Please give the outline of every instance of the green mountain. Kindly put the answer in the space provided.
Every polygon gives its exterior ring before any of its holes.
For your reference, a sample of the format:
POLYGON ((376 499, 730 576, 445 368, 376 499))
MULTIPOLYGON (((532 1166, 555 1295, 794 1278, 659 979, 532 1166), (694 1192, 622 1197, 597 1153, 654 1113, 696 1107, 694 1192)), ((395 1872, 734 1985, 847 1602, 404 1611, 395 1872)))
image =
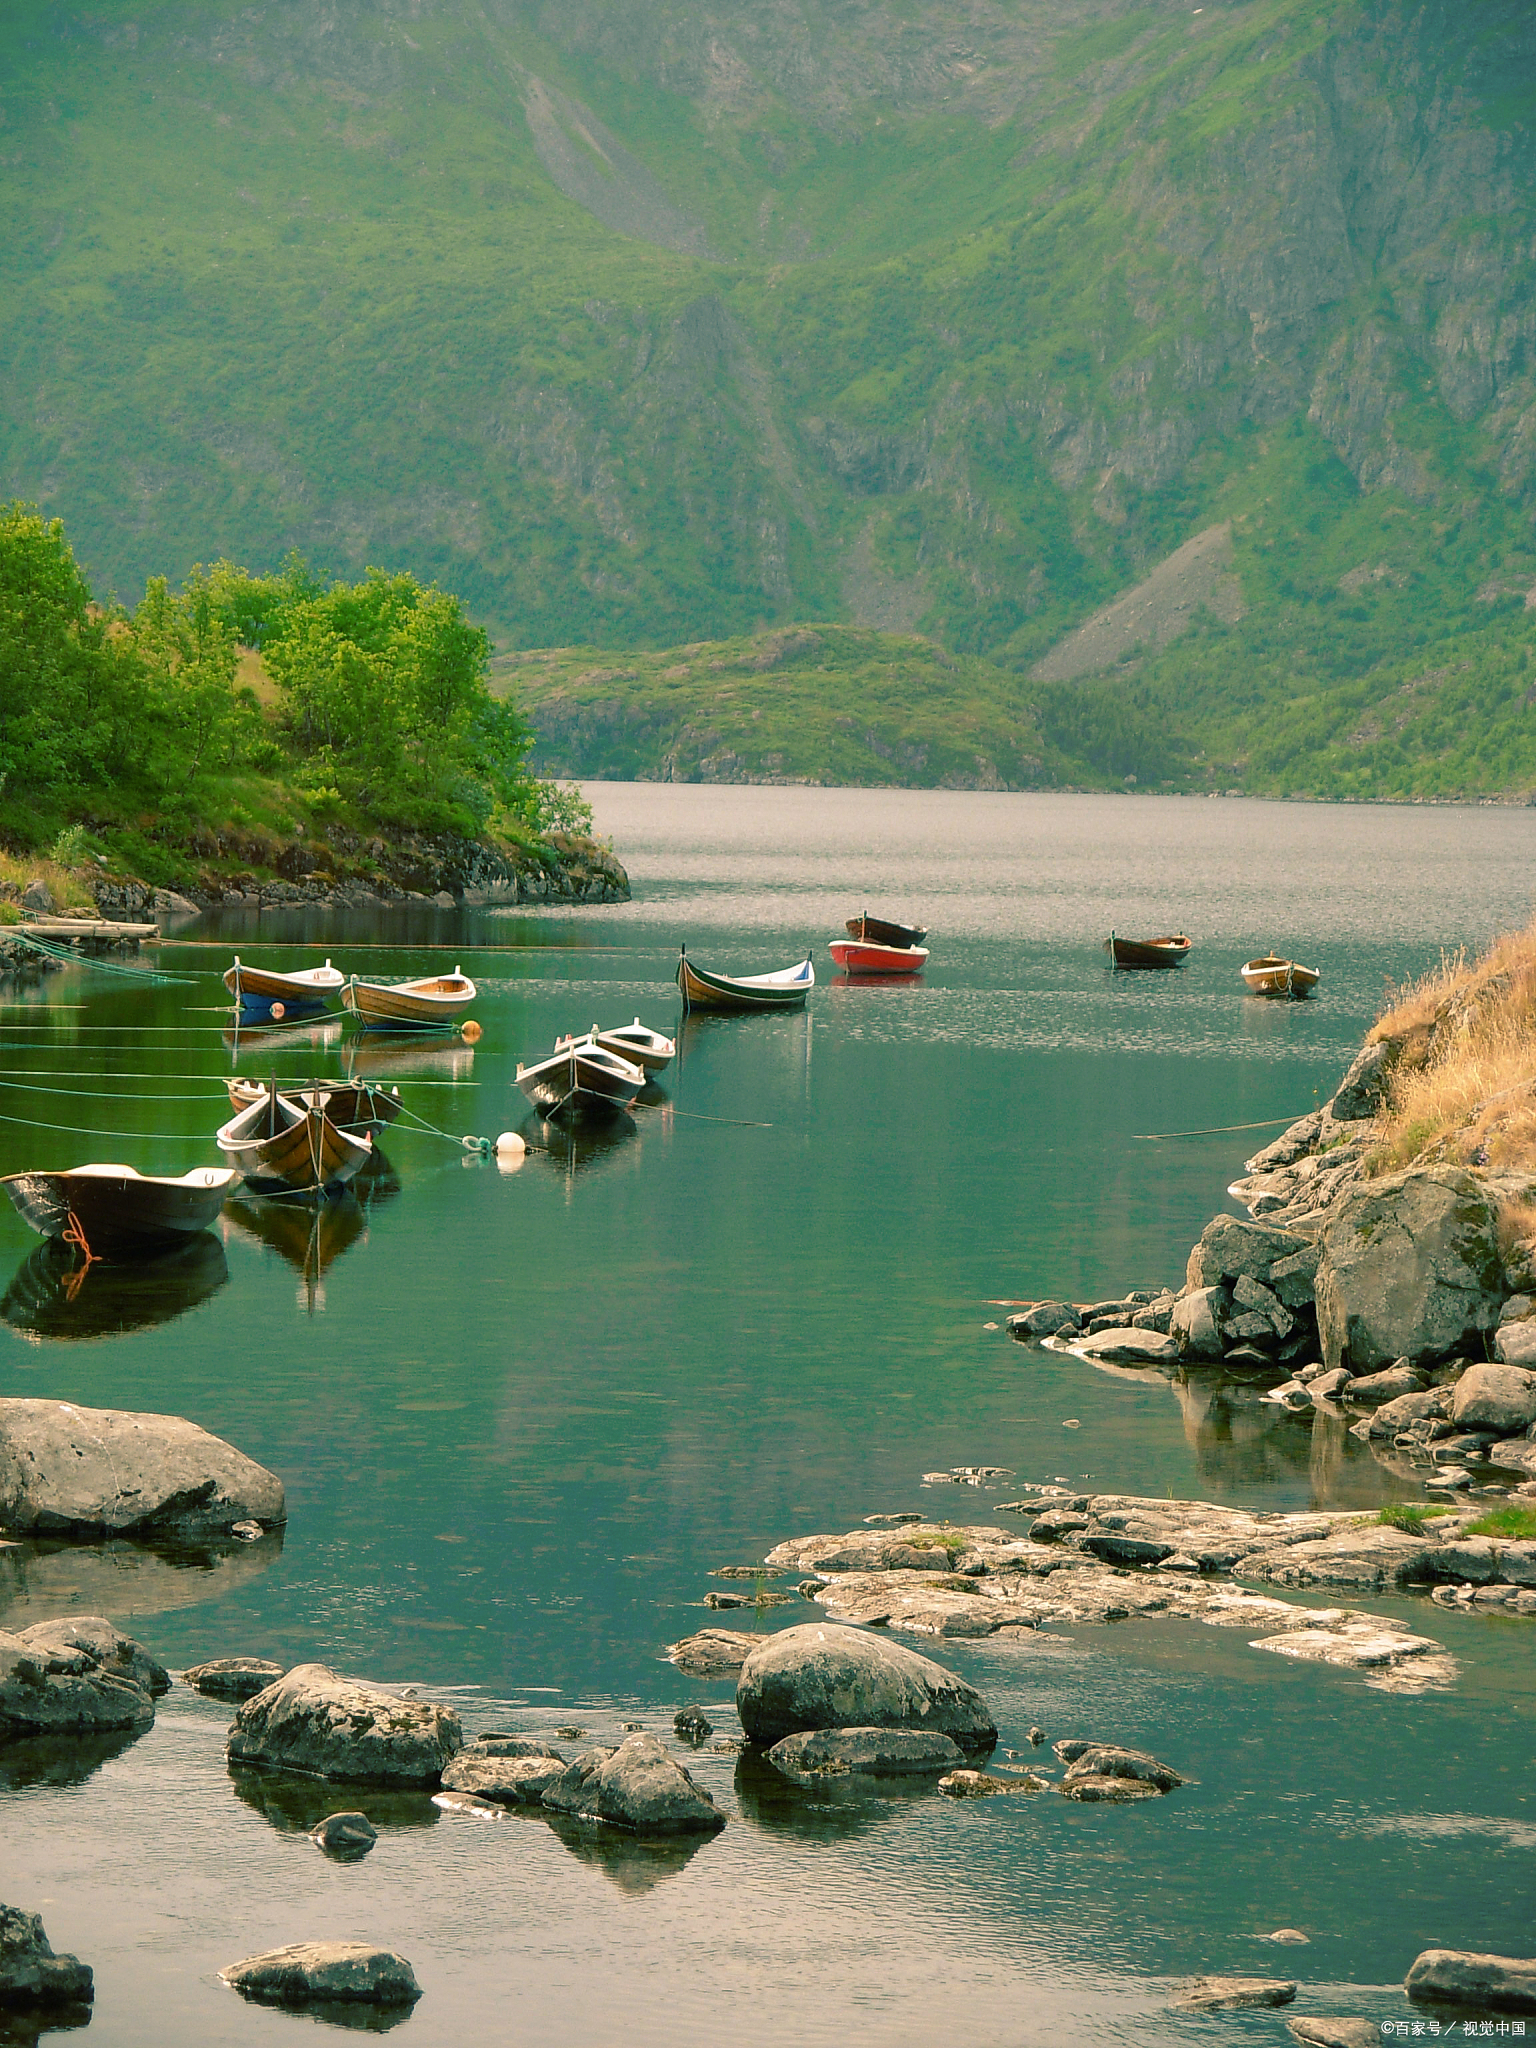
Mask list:
POLYGON ((983 781, 1118 780, 1381 796, 1536 787, 1529 716, 1536 566, 1536 13, 1526 0, 887 0, 700 0, 261 0, 10 0, 0 21, 0 489, 64 516, 92 582, 134 597, 148 576, 227 556, 266 570, 297 546, 322 575, 401 567, 456 591, 504 649, 581 648, 545 750, 586 771, 574 678, 639 653, 738 642, 808 621, 825 634, 819 659, 754 669, 774 743, 744 750, 701 698, 678 717, 726 736, 689 759, 663 694, 647 699, 633 772, 692 772, 724 749, 733 774, 885 779, 903 748, 983 781), (902 673, 879 723, 880 632, 902 673))

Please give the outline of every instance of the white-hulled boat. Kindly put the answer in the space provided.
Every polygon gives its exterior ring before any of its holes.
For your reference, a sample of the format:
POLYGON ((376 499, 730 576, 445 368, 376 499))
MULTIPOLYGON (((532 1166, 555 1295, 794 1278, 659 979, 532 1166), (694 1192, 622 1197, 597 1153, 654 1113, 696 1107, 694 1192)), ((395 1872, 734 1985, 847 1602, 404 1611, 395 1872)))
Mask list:
MULTIPOLYGON (((337 1080, 282 1087, 278 1092, 302 1107, 321 1110, 341 1131, 379 1133, 397 1120, 403 1106, 398 1088, 354 1080, 337 1080)), ((225 1077, 232 1108, 238 1110, 250 1106, 266 1097, 269 1084, 246 1077, 225 1077)))
POLYGON ((312 1192, 345 1184, 372 1158, 372 1136, 340 1130, 321 1109, 285 1097, 270 1082, 259 1100, 236 1113, 216 1134, 216 1143, 228 1162, 254 1191, 285 1193, 312 1192))
POLYGON ((558 1041, 552 1055, 530 1066, 517 1065, 516 1085, 543 1118, 574 1121, 592 1115, 606 1115, 626 1107, 645 1085, 645 1069, 600 1045, 590 1035, 582 1039, 568 1038, 558 1041))
POLYGON ((631 1025, 602 1030, 594 1026, 590 1035, 599 1046, 642 1068, 648 1073, 659 1072, 669 1065, 676 1053, 675 1041, 659 1032, 647 1027, 636 1017, 631 1025))
POLYGON ((813 962, 809 955, 798 965, 758 976, 728 977, 697 967, 682 948, 676 976, 686 1010, 711 1010, 733 1012, 797 1009, 803 1007, 815 980, 813 962))
POLYGON ((1269 997, 1303 999, 1309 997, 1320 981, 1320 971, 1272 954, 1249 961, 1240 969, 1248 993, 1269 997))
POLYGON ((428 1028, 455 1025, 477 996, 476 985, 457 965, 451 974, 388 984, 365 982, 353 975, 342 988, 342 1004, 366 1026, 377 1028, 428 1028))
POLYGON ((256 967, 241 961, 238 955, 223 977, 224 984, 246 1017, 270 1017, 280 1022, 285 1016, 300 1016, 321 1010, 342 987, 346 977, 327 960, 323 967, 286 973, 256 967))
POLYGON ((210 1226, 240 1176, 230 1169, 199 1167, 178 1178, 142 1175, 128 1164, 91 1163, 70 1170, 11 1174, 0 1183, 23 1218, 44 1237, 70 1239, 88 1252, 105 1245, 160 1244, 187 1239, 210 1226))

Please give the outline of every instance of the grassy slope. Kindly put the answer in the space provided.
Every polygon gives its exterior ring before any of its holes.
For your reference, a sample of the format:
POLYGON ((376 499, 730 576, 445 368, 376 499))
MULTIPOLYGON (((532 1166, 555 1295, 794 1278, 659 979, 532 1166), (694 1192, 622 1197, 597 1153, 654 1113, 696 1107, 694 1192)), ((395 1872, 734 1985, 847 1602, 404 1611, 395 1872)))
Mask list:
MULTIPOLYGON (((506 643, 619 650, 554 666, 566 696, 583 666, 663 671, 634 650, 745 636, 793 619, 846 619, 855 558, 890 585, 959 667, 900 644, 891 676, 867 634, 763 683, 754 702, 788 773, 884 778, 894 770, 838 720, 926 754, 912 779, 937 779, 984 753, 1004 779, 1120 780, 1390 796, 1536 785, 1523 714, 1532 636, 1519 594, 1536 584, 1528 480, 1510 455, 1530 263, 1520 248, 1536 79, 1508 62, 1509 5, 1398 15, 1337 0, 1254 0, 1233 9, 1117 4, 1039 9, 1036 72, 1006 118, 875 85, 845 93, 835 118, 762 75, 725 111, 658 72, 614 9, 524 19, 447 0, 397 23, 352 0, 317 15, 289 0, 253 15, 230 0, 106 0, 66 34, 45 0, 17 0, 0 26, 0 301, 11 375, 0 408, 0 479, 67 515, 93 571, 130 593, 146 573, 228 553, 265 565, 296 542, 328 570, 398 562, 459 589, 506 643), (1062 633, 1203 526, 1230 517, 1248 613, 1071 690, 1041 691, 1024 672, 1062 633), (521 65, 587 103, 706 231, 716 263, 613 234, 553 187, 521 114, 521 65), (1479 345, 1446 341, 1445 275, 1506 340, 1488 393, 1456 383, 1479 345), (1351 137, 1385 186, 1418 151, 1412 203, 1388 229, 1372 220, 1351 137), (1454 85, 1460 120, 1424 128, 1431 81, 1454 85), (1513 183, 1479 169, 1477 134, 1494 127, 1513 183), (1329 222, 1348 192, 1347 252, 1329 222)), ((690 722, 737 746, 706 693, 682 706, 675 681, 655 696, 649 727, 663 748, 690 722)), ((860 31, 806 10, 833 63, 860 31)))

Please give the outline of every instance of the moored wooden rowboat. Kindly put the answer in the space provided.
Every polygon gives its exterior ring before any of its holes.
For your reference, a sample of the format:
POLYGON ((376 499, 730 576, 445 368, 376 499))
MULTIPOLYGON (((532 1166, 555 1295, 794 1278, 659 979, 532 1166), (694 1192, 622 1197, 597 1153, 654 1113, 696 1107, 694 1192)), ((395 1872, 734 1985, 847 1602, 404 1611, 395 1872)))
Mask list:
POLYGON ((928 936, 927 929, 871 917, 867 912, 845 922, 845 930, 851 938, 880 946, 902 949, 921 947, 928 936))
POLYGON ((685 1010, 747 1011, 786 1010, 802 1008, 814 983, 814 969, 810 955, 798 965, 755 977, 727 977, 697 967, 681 949, 676 978, 683 997, 685 1010))
POLYGON ((894 947, 849 939, 830 942, 829 950, 836 965, 846 973, 857 975, 910 975, 919 972, 930 955, 924 946, 894 947))
MULTIPOLYGON (((280 1087, 278 1092, 291 1101, 312 1109, 321 1109, 337 1129, 355 1134, 364 1131, 378 1133, 396 1121, 403 1107, 398 1089, 349 1079, 280 1087)), ((226 1084, 232 1107, 238 1110, 261 1100, 269 1090, 267 1083, 243 1077, 226 1077, 226 1084)))
POLYGON ((36 1231, 50 1239, 68 1236, 90 1254, 105 1245, 162 1244, 190 1237, 210 1226, 239 1175, 230 1169, 199 1167, 178 1178, 146 1176, 121 1163, 91 1163, 67 1171, 22 1173, 5 1177, 2 1184, 17 1210, 36 1231))
POLYGON ((642 1024, 637 1016, 631 1025, 602 1030, 594 1026, 590 1035, 599 1046, 634 1064, 641 1066, 647 1073, 663 1071, 676 1054, 676 1041, 642 1024))
POLYGON ((1309 997, 1320 981, 1320 971, 1274 955, 1269 955, 1249 961, 1240 970, 1249 993, 1262 996, 1295 999, 1309 997))
POLYGON ((476 998, 476 984, 456 966, 452 974, 389 984, 364 982, 354 975, 347 980, 342 990, 343 1005, 368 1028, 418 1028, 454 1025, 476 998))
POLYGON ((286 1098, 270 1082, 261 1099, 245 1108, 220 1128, 215 1138, 220 1151, 253 1190, 265 1192, 306 1192, 341 1185, 352 1178, 372 1157, 372 1137, 341 1131, 320 1109, 286 1098))
POLYGON ((1114 967, 1128 969, 1165 969, 1180 966, 1192 948, 1192 941, 1184 934, 1165 935, 1145 941, 1127 940, 1112 932, 1104 947, 1114 967))
POLYGON ((593 1115, 608 1115, 628 1105, 646 1084, 644 1068, 604 1047, 590 1037, 558 1041, 553 1054, 531 1066, 517 1065, 516 1084, 533 1107, 546 1119, 576 1120, 593 1115))
POLYGON ((223 975, 224 984, 246 1017, 270 1017, 276 1020, 320 1011, 342 987, 346 977, 327 960, 323 967, 287 974, 255 967, 241 961, 237 954, 231 968, 223 975))

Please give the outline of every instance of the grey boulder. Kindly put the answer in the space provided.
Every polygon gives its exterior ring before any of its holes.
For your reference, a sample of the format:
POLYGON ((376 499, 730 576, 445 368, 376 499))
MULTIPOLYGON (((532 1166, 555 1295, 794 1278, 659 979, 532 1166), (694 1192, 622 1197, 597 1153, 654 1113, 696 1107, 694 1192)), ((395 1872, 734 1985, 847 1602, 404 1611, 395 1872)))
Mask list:
POLYGON ((902 1646, 886 1643, 854 1629, 812 1623, 786 1629, 758 1644, 743 1663, 735 1699, 744 1730, 753 1744, 767 1749, 790 1734, 817 1729, 850 1727, 915 1728, 948 1736, 967 1752, 990 1750, 996 1743, 997 1729, 979 1692, 948 1670, 902 1646))
POLYGON ((20 1632, 19 1639, 49 1658, 49 1669, 76 1672, 97 1669, 111 1676, 127 1679, 156 1698, 170 1689, 170 1673, 133 1638, 123 1633, 110 1620, 100 1616, 75 1616, 37 1623, 20 1632))
POLYGON ((1367 1375, 1401 1358, 1411 1363, 1443 1357, 1495 1325, 1504 1290, 1494 1207, 1477 1181, 1463 1169, 1443 1165, 1416 1169, 1352 1187, 1325 1229, 1316 1286, 1319 1334, 1325 1363, 1367 1375))
POLYGON ((1232 1296, 1224 1286, 1217 1284, 1192 1289, 1174 1304, 1170 1317, 1170 1332, 1181 1356, 1218 1360, 1224 1352, 1224 1324, 1232 1309, 1232 1296))
POLYGON ((332 2000, 395 2006, 415 2003, 422 1990, 409 1963, 398 1953, 360 1943, 314 1941, 295 1944, 240 1961, 219 1972, 221 1980, 247 1996, 264 2003, 303 2005, 332 2000))
POLYGON ((1441 1949, 1422 1951, 1408 1971, 1404 1987, 1410 2000, 1456 2004, 1523 2013, 1536 2012, 1536 1958, 1512 1958, 1499 1955, 1441 1949))
POLYGON ((1398 1400, 1403 1397, 1423 1392, 1425 1387, 1423 1378, 1409 1367, 1406 1360, 1400 1360, 1383 1370, 1350 1378, 1347 1382, 1345 1396, 1349 1402, 1359 1405, 1377 1405, 1398 1400))
POLYGON ((851 1727, 800 1732, 783 1738, 767 1752, 767 1761, 785 1775, 801 1780, 845 1773, 890 1776, 946 1772, 963 1763, 963 1752, 949 1737, 932 1731, 866 1727, 851 1727))
POLYGON ((1177 1340, 1172 1336, 1133 1326, 1111 1326, 1074 1341, 1074 1348, 1081 1356, 1099 1361, 1137 1366, 1150 1366, 1174 1361, 1180 1353, 1177 1340))
POLYGON ((1186 1280, 1190 1290, 1233 1281, 1244 1275, 1266 1283, 1275 1264, 1308 1249, 1308 1240, 1296 1233, 1223 1215, 1210 1221, 1187 1261, 1186 1280))
POLYGON ((253 1697, 283 1676, 287 1667, 269 1660, 246 1657, 233 1657, 209 1661, 188 1669, 181 1674, 186 1684, 206 1696, 241 1703, 253 1697))
POLYGON ((1329 1114, 1337 1121, 1356 1121, 1374 1116, 1383 1101, 1396 1047, 1390 1041, 1376 1041, 1365 1046, 1351 1065, 1328 1107, 1329 1114))
POLYGON ((16 2006, 62 2006, 84 2004, 94 1999, 92 1969, 72 1954, 56 1955, 48 1942, 40 1916, 0 1903, 0 2008, 16 2006))
POLYGON ((544 1808, 606 1823, 640 1835, 672 1835, 718 1831, 726 1821, 710 1796, 666 1750, 656 1737, 642 1732, 630 1736, 614 1750, 595 1748, 578 1757, 541 1795, 544 1808))
POLYGON ((1536 1373, 1508 1364, 1474 1364, 1463 1374, 1451 1393, 1450 1420, 1463 1429, 1486 1429, 1502 1435, 1514 1435, 1536 1422, 1536 1373))
POLYGON ((330 1779, 386 1785, 437 1786, 445 1766, 465 1746, 461 1723, 455 1711, 429 1702, 406 1699, 314 1664, 294 1668, 241 1706, 230 1731, 227 1754, 230 1761, 284 1768, 330 1779))
POLYGON ((326 1816, 310 1833, 309 1839, 329 1855, 338 1860, 356 1861, 369 1852, 377 1841, 377 1832, 365 1814, 358 1811, 341 1811, 326 1816))
POLYGON ((244 1519, 270 1528, 284 1521, 284 1489, 274 1475, 228 1444, 181 1417, 86 1408, 52 1399, 0 1398, 0 1525, 12 1534, 115 1535, 163 1533, 183 1536, 222 1533, 244 1519))
POLYGON ((34 1734, 77 1734, 146 1728, 154 1721, 154 1704, 148 1692, 131 1681, 101 1670, 82 1651, 51 1651, 30 1645, 18 1637, 0 1633, 0 1737, 34 1734))
POLYGON ((1274 2007, 1293 2002, 1299 1987, 1295 1981, 1232 1976, 1209 1975, 1193 1979, 1179 2000, 1179 2005, 1188 2010, 1246 2009, 1274 2007))
POLYGON ((503 1805, 540 1805, 544 1793, 560 1781, 568 1767, 565 1759, 552 1753, 514 1756, 487 1755, 477 1746, 460 1753, 442 1770, 442 1789, 470 1794, 503 1805))
POLYGON ((1536 1319, 1508 1321, 1499 1327, 1494 1342, 1494 1350, 1498 1360, 1512 1366, 1531 1367, 1536 1366, 1536 1319))
POLYGON ((1078 1312, 1072 1304, 1064 1302, 1046 1302, 1007 1318, 1007 1327, 1012 1335, 1022 1340, 1037 1339, 1058 1334, 1063 1331, 1076 1331, 1079 1326, 1078 1312))
POLYGON ((1145 1784, 1162 1794, 1186 1783, 1182 1775, 1150 1754, 1114 1744, 1072 1741, 1055 1745, 1057 1753, 1069 1763, 1062 1789, 1090 1776, 1120 1779, 1145 1784))

